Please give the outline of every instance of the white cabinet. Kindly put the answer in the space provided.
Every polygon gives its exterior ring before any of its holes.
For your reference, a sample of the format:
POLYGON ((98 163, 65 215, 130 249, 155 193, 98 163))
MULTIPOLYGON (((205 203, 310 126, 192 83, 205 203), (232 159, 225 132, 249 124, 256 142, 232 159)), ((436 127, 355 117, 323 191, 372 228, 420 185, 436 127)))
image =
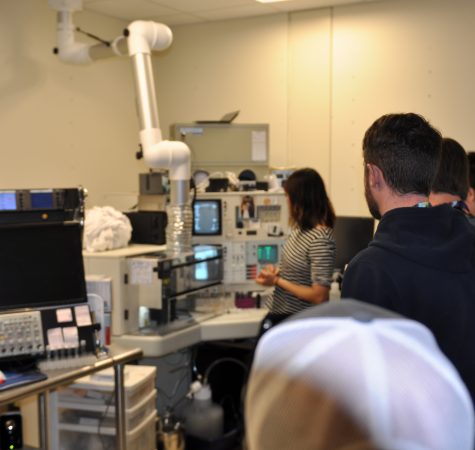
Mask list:
MULTIPOLYGON (((89 376, 81 378, 67 387, 59 390, 51 395, 51 424, 50 429, 52 446, 52 450, 73 450, 82 449, 95 450, 114 449, 116 436, 115 421, 114 376, 113 370, 106 369, 89 376)), ((128 449, 154 450, 156 446, 156 425, 157 413, 156 409, 157 393, 155 386, 156 368, 151 366, 133 365, 125 365, 124 370, 124 381, 126 440, 128 449)))
POLYGON ((157 302, 157 308, 161 308, 161 283, 156 276, 151 284, 132 284, 128 282, 129 267, 127 262, 131 258, 165 250, 166 246, 144 245, 135 244, 124 248, 101 252, 83 252, 84 267, 87 276, 92 275, 103 275, 111 278, 112 284, 112 302, 111 333, 113 337, 133 333, 138 330, 139 320, 139 306, 143 304, 140 298, 153 296, 157 302))

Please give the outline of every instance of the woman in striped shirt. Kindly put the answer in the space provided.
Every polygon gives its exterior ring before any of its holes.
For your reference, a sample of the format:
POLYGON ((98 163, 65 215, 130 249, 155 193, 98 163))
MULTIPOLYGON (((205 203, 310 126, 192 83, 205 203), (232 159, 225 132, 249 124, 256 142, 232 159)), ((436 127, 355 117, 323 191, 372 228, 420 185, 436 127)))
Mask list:
POLYGON ((293 314, 313 305, 328 301, 335 261, 336 247, 333 235, 333 227, 335 220, 335 214, 330 200, 327 195, 324 183, 320 175, 314 169, 306 168, 295 171, 285 182, 284 189, 288 199, 292 231, 284 246, 280 263, 280 267, 269 265, 258 275, 256 281, 263 286, 275 286, 273 295, 266 304, 270 311, 269 317, 274 324, 293 314))

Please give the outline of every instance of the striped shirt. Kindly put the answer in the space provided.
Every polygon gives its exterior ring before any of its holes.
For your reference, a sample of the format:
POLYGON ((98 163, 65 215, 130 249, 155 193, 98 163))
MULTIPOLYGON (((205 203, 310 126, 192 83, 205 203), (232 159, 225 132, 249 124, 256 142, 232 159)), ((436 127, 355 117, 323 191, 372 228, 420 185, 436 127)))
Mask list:
MULTIPOLYGON (((284 279, 296 284, 310 287, 315 284, 331 287, 336 251, 336 246, 332 229, 327 227, 317 227, 309 230, 303 230, 299 228, 294 228, 283 248, 280 264, 280 276, 284 279)), ((266 304, 272 314, 292 314, 314 305, 307 301, 302 300, 276 285, 273 295, 266 304)))

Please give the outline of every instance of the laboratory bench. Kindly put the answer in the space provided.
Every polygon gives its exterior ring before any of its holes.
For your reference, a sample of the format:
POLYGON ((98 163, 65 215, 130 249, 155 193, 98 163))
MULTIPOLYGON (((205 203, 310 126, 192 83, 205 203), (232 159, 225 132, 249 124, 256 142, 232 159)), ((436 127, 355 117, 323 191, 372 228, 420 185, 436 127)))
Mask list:
POLYGON ((126 334, 121 336, 112 336, 113 342, 124 348, 131 348, 140 347, 145 357, 159 357, 202 342, 253 338, 257 336, 263 319, 268 312, 266 308, 259 309, 253 308, 245 309, 231 308, 220 314, 211 316, 206 314, 194 316, 195 323, 185 328, 163 335, 126 334))
MULTIPOLYGON (((0 393, 0 405, 7 405, 32 396, 38 396, 39 416, 39 425, 40 449, 51 449, 49 431, 50 403, 49 399, 50 393, 73 382, 77 379, 111 367, 114 369, 114 378, 115 382, 114 389, 116 408, 115 422, 117 431, 116 444, 116 450, 127 450, 125 434, 124 370, 124 364, 141 359, 143 352, 140 348, 125 349, 113 343, 107 355, 92 364, 76 367, 53 370, 43 370, 48 379, 17 387, 13 387, 0 393)), ((34 448, 25 446, 24 449, 34 448)))

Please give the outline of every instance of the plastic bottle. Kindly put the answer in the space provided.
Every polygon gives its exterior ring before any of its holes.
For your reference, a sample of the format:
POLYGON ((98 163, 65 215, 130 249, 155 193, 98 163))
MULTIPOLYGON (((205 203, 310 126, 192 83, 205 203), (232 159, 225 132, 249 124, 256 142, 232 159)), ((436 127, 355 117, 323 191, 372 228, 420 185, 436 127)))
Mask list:
POLYGON ((341 297, 341 295, 338 282, 334 281, 331 283, 331 287, 330 291, 329 296, 330 301, 335 300, 339 300, 341 297))
POLYGON ((340 272, 335 272, 333 275, 333 280, 331 284, 330 292, 329 293, 329 297, 330 301, 335 300, 339 300, 341 297, 340 285, 340 281, 342 277, 340 272))
POLYGON ((209 441, 223 436, 224 416, 223 408, 219 405, 212 402, 212 395, 210 386, 206 384, 200 387, 194 394, 192 402, 184 412, 185 426, 186 434, 195 437, 209 441))

